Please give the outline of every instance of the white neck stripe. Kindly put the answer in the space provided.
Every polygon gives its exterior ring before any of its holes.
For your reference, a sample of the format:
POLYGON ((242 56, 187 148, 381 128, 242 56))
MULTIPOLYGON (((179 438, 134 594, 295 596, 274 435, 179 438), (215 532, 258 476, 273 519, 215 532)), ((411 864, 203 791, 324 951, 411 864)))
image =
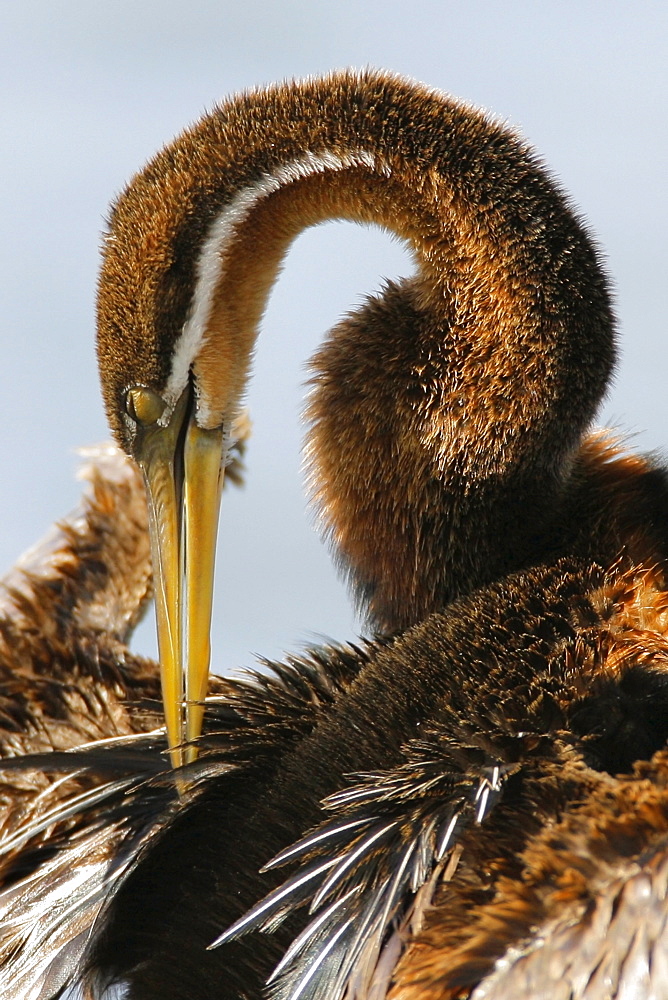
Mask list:
MULTIPOLYGON (((332 171, 340 171, 361 166, 376 170, 376 158, 372 153, 363 150, 340 155, 331 153, 316 154, 309 152, 302 157, 282 165, 274 173, 263 175, 259 180, 238 192, 212 223, 198 259, 196 267, 196 283, 189 315, 175 346, 170 376, 166 386, 165 399, 168 405, 164 417, 168 421, 172 409, 186 386, 192 364, 201 348, 211 316, 214 294, 220 278, 222 265, 237 230, 260 201, 281 188, 302 179, 332 171)), ((207 420, 206 408, 200 404, 199 415, 202 420, 207 420)))

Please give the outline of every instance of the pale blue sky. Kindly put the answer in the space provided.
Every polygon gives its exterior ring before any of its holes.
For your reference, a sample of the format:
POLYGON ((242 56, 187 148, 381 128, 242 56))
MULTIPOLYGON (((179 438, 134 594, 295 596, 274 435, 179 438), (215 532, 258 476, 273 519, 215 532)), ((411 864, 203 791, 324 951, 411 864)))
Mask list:
MULTIPOLYGON (((3 312, 0 330, 0 464, 0 572, 77 501, 74 448, 106 436, 94 359, 93 309, 99 235, 108 201, 148 156, 215 101, 240 88, 344 66, 374 65, 405 73, 490 109, 522 129, 569 191, 604 248, 616 288, 622 355, 618 378, 605 410, 606 419, 637 435, 638 447, 668 449, 665 403, 668 355, 665 338, 668 16, 664 1, 592 2, 585 0, 448 0, 303 2, 163 0, 0 0, 0 108, 3 136, 0 158, 0 277, 3 312)), ((247 490, 226 499, 218 575, 214 661, 219 670, 253 662, 251 652, 279 655, 321 632, 343 640, 357 633, 346 595, 307 520, 299 474, 299 411, 304 362, 325 329, 381 279, 407 270, 400 248, 378 234, 339 224, 305 234, 294 247, 267 314, 250 401, 255 426, 247 490)), ((151 631, 142 632, 140 648, 151 649, 151 631)))

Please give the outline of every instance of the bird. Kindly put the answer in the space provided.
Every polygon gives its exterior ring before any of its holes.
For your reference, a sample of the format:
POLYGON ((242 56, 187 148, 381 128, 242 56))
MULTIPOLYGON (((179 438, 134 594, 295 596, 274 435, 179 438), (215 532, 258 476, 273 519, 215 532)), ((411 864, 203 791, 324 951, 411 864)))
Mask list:
MULTIPOLYGON (((261 996, 266 983, 279 998, 329 1000, 352 996, 536 996, 529 984, 542 958, 553 970, 544 995, 556 996, 551 928, 566 936, 600 909, 599 930, 612 927, 616 890, 620 952, 661 968, 663 939, 636 946, 625 903, 652 867, 660 924, 666 723, 666 472, 590 427, 614 369, 615 337, 608 282, 595 244, 554 180, 521 138, 489 115, 419 84, 381 71, 344 72, 247 92, 222 104, 177 138, 136 175, 111 210, 98 289, 98 351, 103 397, 116 442, 140 465, 147 486, 169 768, 154 737, 141 733, 129 744, 56 754, 51 767, 101 775, 93 802, 78 809, 86 836, 114 818, 114 848, 65 922, 55 913, 53 926, 79 945, 56 955, 49 996, 78 981, 93 997, 117 987, 136 1000, 261 996), (302 229, 332 217, 380 225, 409 245, 417 273, 387 286, 335 326, 313 359, 307 452, 312 494, 333 552, 375 634, 367 644, 311 650, 247 679, 227 680, 207 699, 213 553, 220 492, 263 308, 289 243, 302 229), (586 869, 576 886, 570 856, 596 839, 607 848, 590 868, 608 895, 585 897, 586 869), (623 801, 643 819, 625 839, 626 869, 610 809, 623 801), (565 879, 560 918, 550 872, 565 879)), ((606 942, 598 933, 585 970, 575 964, 566 995, 594 999, 606 942)), ((7 889, 7 907, 28 899, 35 863, 7 889)), ((634 980, 628 965, 617 973, 620 997, 634 980)), ((16 945, 29 968, 45 960, 16 945)), ((67 845, 47 845, 68 866, 67 845)))

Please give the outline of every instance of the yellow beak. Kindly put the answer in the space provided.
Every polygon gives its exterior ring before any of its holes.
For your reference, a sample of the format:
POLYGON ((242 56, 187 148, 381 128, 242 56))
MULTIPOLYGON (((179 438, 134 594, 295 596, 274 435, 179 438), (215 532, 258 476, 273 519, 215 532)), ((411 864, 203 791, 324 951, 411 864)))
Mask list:
POLYGON ((201 733, 210 661, 210 634, 216 537, 223 478, 224 429, 202 430, 195 421, 192 391, 189 387, 180 398, 167 424, 155 423, 139 428, 135 449, 135 456, 143 472, 149 499, 149 514, 160 666, 165 720, 171 760, 174 767, 194 760, 197 755, 196 742, 201 733))

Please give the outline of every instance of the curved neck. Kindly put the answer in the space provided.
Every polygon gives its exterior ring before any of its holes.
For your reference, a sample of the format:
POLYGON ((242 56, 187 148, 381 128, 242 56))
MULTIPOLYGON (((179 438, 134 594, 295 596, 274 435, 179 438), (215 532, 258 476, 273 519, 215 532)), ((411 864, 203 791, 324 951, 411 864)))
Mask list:
MULTIPOLYGON (((386 211, 379 217, 379 175, 385 171, 376 157, 358 150, 344 156, 308 157, 286 162, 273 173, 241 189, 211 224, 196 265, 197 281, 190 315, 181 334, 183 365, 171 370, 170 391, 178 399, 185 373, 192 363, 201 392, 198 418, 204 426, 217 426, 236 406, 246 380, 247 366, 270 291, 290 244, 304 229, 332 219, 380 224, 410 243, 419 259, 419 243, 413 231, 417 221, 402 218, 402 189, 387 171, 381 189, 386 211), (393 211, 388 200, 394 190, 396 197, 393 211)), ((426 262, 420 262, 420 271, 427 270, 426 262)), ((424 284, 433 287, 433 280, 424 284)))
POLYGON ((218 109, 177 140, 138 177, 115 209, 110 243, 101 285, 101 343, 114 305, 115 247, 124 246, 124 300, 133 298, 154 343, 141 349, 167 402, 178 399, 191 370, 195 376, 199 423, 209 427, 231 418, 243 390, 257 327, 288 243, 303 229, 326 219, 346 219, 385 226, 411 245, 417 265, 417 277, 387 290, 340 325, 317 356, 310 451, 316 497, 338 551, 381 628, 401 628, 500 571, 524 563, 552 518, 573 454, 605 388, 612 361, 611 319, 605 281, 591 243, 558 190, 517 137, 479 112, 420 87, 380 74, 350 74, 249 94, 218 109), (153 272, 145 279, 147 255, 153 272), (127 261, 129 243, 136 259, 127 261))

